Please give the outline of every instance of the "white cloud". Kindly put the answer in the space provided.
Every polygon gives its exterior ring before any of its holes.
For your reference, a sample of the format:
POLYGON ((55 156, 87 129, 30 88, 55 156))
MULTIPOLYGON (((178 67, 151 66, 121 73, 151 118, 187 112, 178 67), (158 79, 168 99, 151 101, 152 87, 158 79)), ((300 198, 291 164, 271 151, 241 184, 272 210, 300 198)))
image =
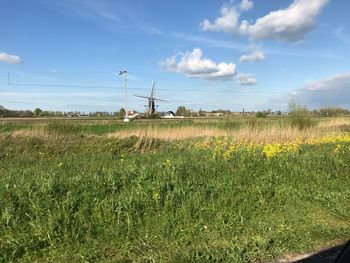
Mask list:
POLYGON ((238 26, 240 13, 238 11, 236 6, 233 6, 228 4, 224 4, 220 10, 221 16, 217 18, 214 22, 210 22, 209 20, 205 20, 201 23, 200 24, 200 28, 204 31, 217 31, 232 32, 236 32, 238 26))
POLYGON ((240 5, 240 9, 243 11, 247 11, 253 8, 254 6, 254 5, 253 1, 249 0, 242 0, 241 4, 240 5))
POLYGON ((337 106, 350 108, 350 72, 343 72, 345 73, 340 73, 333 76, 312 82, 294 91, 291 95, 295 97, 300 104, 308 105, 312 107, 333 106, 337 106))
POLYGON ((186 76, 191 77, 207 79, 228 79, 233 77, 236 73, 236 65, 232 63, 224 63, 226 62, 217 63, 209 59, 202 57, 202 53, 201 49, 195 48, 192 52, 180 53, 171 57, 166 59, 160 63, 163 68, 179 73, 185 74, 186 76))
POLYGON ((257 80, 254 75, 248 74, 240 74, 236 76, 237 83, 240 85, 253 85, 257 84, 257 80))
POLYGON ((240 33, 248 35, 254 40, 271 39, 275 39, 294 42, 303 39, 305 34, 314 26, 316 17, 329 0, 296 0, 287 8, 271 12, 265 16, 257 19, 255 24, 250 25, 245 19, 240 26, 240 33))
POLYGON ((247 20, 239 21, 241 13, 250 9, 254 6, 253 2, 248 0, 242 0, 240 5, 224 4, 220 11, 220 16, 212 22, 206 19, 200 24, 200 28, 204 31, 221 31, 239 34, 249 36, 252 40, 275 39, 292 42, 295 42, 303 40, 306 33, 314 27, 316 18, 318 16, 322 9, 330 0, 294 0, 290 6, 284 9, 273 11, 266 15, 257 19, 254 24, 250 24, 247 20))
POLYGON ((256 51, 250 54, 244 55, 243 54, 240 58, 240 62, 244 62, 257 61, 263 61, 265 58, 264 52, 262 51, 256 51))
POLYGON ((21 58, 18 56, 9 54, 2 52, 0 52, 0 62, 5 62, 11 64, 21 64, 22 62, 21 58))
POLYGON ((254 3, 250 0, 244 0, 238 5, 233 5, 231 0, 231 3, 226 3, 221 7, 220 12, 220 16, 212 22, 206 19, 200 23, 200 28, 204 31, 215 31, 234 32, 238 32, 239 28, 239 18, 242 12, 247 11, 254 7, 254 3))

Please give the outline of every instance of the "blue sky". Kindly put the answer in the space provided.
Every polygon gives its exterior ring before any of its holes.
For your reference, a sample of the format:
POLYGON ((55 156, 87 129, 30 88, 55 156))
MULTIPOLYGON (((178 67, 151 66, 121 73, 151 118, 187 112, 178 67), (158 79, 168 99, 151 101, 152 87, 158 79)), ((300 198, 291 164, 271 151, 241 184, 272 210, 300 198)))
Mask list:
POLYGON ((121 78, 115 73, 126 68, 129 72, 129 107, 141 111, 145 102, 132 94, 149 95, 152 79, 157 82, 156 96, 172 100, 161 104, 159 110, 175 110, 180 104, 193 109, 223 109, 238 110, 285 109, 291 96, 311 109, 330 105, 350 108, 350 20, 348 13, 350 2, 342 0, 287 0, 183 1, 89 0, 33 0, 29 1, 3 0, 0 11, 1 30, 0 39, 0 105, 13 109, 33 109, 37 107, 50 110, 115 111, 124 105, 124 95, 121 78))

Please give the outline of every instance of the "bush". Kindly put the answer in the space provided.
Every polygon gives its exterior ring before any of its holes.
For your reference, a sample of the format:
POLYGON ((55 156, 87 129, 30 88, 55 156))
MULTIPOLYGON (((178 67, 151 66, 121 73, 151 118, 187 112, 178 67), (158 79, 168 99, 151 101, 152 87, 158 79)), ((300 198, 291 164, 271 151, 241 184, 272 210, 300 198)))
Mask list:
POLYGON ((294 99, 292 99, 289 103, 289 107, 290 123, 292 127, 296 127, 301 130, 309 128, 315 125, 315 123, 311 118, 308 109, 304 106, 302 106, 296 103, 294 99))
POLYGON ((267 116, 267 112, 263 111, 264 112, 259 111, 256 113, 256 117, 259 118, 265 118, 267 116))

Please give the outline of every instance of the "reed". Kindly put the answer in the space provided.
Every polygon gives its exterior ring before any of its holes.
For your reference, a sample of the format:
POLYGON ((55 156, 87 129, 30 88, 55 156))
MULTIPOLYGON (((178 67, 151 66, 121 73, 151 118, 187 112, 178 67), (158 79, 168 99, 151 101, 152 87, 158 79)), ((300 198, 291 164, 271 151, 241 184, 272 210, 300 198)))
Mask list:
POLYGON ((198 138, 205 138, 219 136, 230 137, 236 140, 243 140, 255 142, 289 141, 298 139, 302 141, 340 132, 345 131, 350 127, 350 118, 331 118, 320 122, 315 126, 301 129, 297 126, 288 122, 270 125, 256 124, 251 120, 241 127, 232 129, 223 129, 207 126, 197 127, 199 126, 169 127, 154 127, 138 128, 130 130, 124 130, 106 134, 107 138, 117 138, 121 139, 134 136, 142 138, 157 139, 168 141, 173 141, 198 138))

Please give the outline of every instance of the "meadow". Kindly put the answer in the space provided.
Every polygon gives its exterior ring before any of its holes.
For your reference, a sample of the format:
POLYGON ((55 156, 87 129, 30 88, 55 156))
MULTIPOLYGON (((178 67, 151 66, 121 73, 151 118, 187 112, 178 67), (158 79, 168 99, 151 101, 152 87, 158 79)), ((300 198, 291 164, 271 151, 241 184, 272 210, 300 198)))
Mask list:
POLYGON ((221 119, 165 120, 137 121, 125 124, 112 119, 102 120, 56 120, 0 121, 0 262, 243 262, 267 262, 345 242, 350 235, 350 118, 344 117, 299 119, 288 117, 275 118, 234 117, 221 119))

